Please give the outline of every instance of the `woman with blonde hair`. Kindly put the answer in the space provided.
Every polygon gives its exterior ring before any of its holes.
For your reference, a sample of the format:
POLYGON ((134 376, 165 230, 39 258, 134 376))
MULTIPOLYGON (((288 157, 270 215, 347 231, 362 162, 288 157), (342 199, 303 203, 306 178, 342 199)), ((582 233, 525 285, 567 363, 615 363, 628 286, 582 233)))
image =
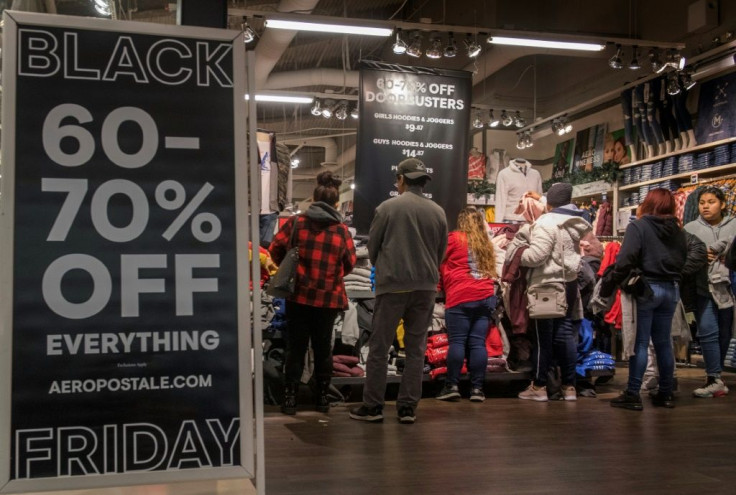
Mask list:
POLYGON ((454 400, 460 398, 458 384, 463 363, 467 350, 468 366, 472 387, 470 401, 481 402, 485 400, 483 389, 488 358, 485 342, 492 313, 496 305, 496 298, 494 294, 494 280, 498 277, 495 266, 495 255, 493 245, 488 238, 483 220, 474 208, 466 207, 459 213, 457 229, 449 234, 446 252, 440 268, 440 285, 445 293, 445 317, 449 340, 449 349, 447 359, 448 372, 444 387, 437 398, 441 400, 454 400))

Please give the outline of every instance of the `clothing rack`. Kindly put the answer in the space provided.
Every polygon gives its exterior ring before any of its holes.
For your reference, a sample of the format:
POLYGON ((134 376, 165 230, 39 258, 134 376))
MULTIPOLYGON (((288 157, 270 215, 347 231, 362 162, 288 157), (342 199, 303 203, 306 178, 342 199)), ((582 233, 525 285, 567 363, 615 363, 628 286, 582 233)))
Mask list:
POLYGON ((623 240, 623 236, 605 236, 601 235, 603 236, 596 236, 599 241, 609 242, 612 241, 621 241, 623 240))

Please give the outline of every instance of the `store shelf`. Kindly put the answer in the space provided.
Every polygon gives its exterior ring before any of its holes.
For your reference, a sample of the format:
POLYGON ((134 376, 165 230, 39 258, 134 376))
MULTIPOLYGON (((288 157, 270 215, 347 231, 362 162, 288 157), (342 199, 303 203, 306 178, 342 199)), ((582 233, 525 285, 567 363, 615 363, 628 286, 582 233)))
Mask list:
POLYGON ((731 163, 725 165, 690 171, 662 177, 658 179, 654 179, 633 184, 619 186, 619 191, 635 190, 642 186, 659 183, 668 180, 673 180, 685 178, 688 178, 694 175, 710 175, 727 171, 736 170, 736 163, 731 163))
POLYGON ((678 156, 684 154, 696 152, 716 147, 720 145, 728 144, 736 142, 736 137, 695 146, 690 148, 683 149, 664 154, 630 163, 625 165, 621 165, 618 169, 624 169, 633 167, 662 160, 669 157, 678 156))
POLYGON ((592 182, 583 184, 578 184, 573 186, 573 192, 572 199, 596 198, 605 194, 607 195, 613 193, 613 184, 607 182, 602 180, 592 182))

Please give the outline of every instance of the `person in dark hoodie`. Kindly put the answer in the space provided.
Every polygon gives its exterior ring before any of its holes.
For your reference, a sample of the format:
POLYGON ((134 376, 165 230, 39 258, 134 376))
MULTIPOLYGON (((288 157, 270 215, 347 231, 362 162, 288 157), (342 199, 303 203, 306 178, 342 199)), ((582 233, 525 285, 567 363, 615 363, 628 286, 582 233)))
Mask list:
MULTIPOLYGON (((577 279, 581 264, 580 241, 592 230, 592 226, 583 218, 583 212, 572 203, 572 185, 568 183, 556 183, 551 186, 546 195, 547 212, 537 219, 530 227, 529 246, 521 256, 521 265, 530 268, 529 286, 553 282, 565 283, 568 310, 564 317, 532 320, 537 342, 534 353, 535 371, 533 380, 527 389, 517 395, 521 399, 542 402, 549 400, 547 392, 547 372, 554 359, 560 367, 563 399, 571 402, 577 400, 575 367, 577 355, 576 338, 583 315, 577 279)), ((520 242, 518 234, 513 243, 520 242)))
POLYGON ((674 407, 672 392, 673 388, 674 358, 671 340, 671 327, 673 317, 679 297, 679 283, 682 269, 686 261, 688 249, 685 234, 675 216, 675 198, 669 190, 658 188, 650 191, 637 211, 637 220, 630 223, 626 230, 620 251, 616 260, 608 285, 618 286, 635 270, 639 270, 651 289, 651 296, 636 296, 636 335, 634 353, 629 360, 629 376, 626 390, 618 397, 611 401, 611 406, 634 410, 643 410, 640 392, 643 376, 647 365, 648 347, 651 340, 655 348, 659 373, 659 390, 652 400, 654 407, 674 407))
POLYGON ((331 351, 332 343, 332 329, 338 313, 347 308, 348 302, 343 277, 352 270, 356 262, 356 255, 353 240, 337 209, 341 181, 333 177, 331 172, 323 172, 318 175, 312 203, 303 215, 290 217, 275 236, 268 250, 275 263, 280 264, 291 247, 289 243, 292 229, 296 229, 293 242, 300 249, 295 292, 286 302, 286 316, 288 328, 285 362, 285 392, 281 412, 290 415, 296 414, 298 388, 303 371, 305 354, 310 341, 314 352, 315 366, 314 372, 318 387, 316 410, 325 413, 329 411, 328 391, 333 370, 331 351))

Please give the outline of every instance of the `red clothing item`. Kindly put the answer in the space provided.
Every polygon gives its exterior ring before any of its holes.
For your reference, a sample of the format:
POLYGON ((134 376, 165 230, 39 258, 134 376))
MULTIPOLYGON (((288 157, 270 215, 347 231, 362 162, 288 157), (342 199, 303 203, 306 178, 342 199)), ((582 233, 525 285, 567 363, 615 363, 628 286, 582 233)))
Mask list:
POLYGON ((600 277, 608 266, 614 263, 619 252, 621 247, 619 243, 614 241, 607 244, 605 248, 603 256, 599 270, 597 274, 600 277))
POLYGON ((440 267, 440 284, 445 293, 445 307, 450 308, 460 304, 484 299, 494 295, 494 281, 489 278, 482 278, 477 272, 477 267, 471 257, 465 232, 453 231, 448 235, 448 243, 445 255, 440 267))
POLYGON ((354 243, 346 225, 342 223, 318 223, 304 216, 290 217, 275 236, 269 248, 272 258, 276 264, 280 264, 289 248, 289 238, 295 221, 297 222, 295 243, 299 248, 299 263, 297 268, 296 291, 288 300, 301 304, 317 307, 347 309, 348 302, 343 277, 352 270, 356 262, 356 257, 354 243))

